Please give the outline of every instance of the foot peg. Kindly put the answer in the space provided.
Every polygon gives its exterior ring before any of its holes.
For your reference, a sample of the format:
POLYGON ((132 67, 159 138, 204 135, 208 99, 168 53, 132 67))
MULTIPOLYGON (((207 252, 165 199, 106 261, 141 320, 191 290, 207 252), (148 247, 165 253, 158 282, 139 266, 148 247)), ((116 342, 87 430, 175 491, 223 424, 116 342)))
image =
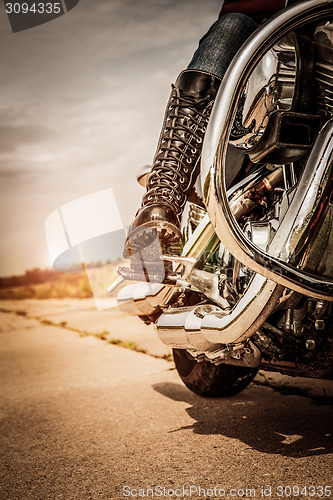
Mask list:
POLYGON ((124 267, 122 266, 118 268, 118 273, 124 280, 137 281, 144 281, 152 283, 167 284, 173 283, 176 278, 176 275, 173 271, 172 262, 164 259, 152 260, 149 261, 141 259, 136 255, 130 262, 130 267, 124 267))

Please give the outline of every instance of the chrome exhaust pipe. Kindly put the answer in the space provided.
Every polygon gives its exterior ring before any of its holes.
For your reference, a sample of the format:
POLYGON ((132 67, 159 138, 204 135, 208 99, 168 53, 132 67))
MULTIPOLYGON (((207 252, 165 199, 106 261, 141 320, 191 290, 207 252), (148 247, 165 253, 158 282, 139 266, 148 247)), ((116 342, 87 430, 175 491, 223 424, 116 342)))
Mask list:
POLYGON ((156 330, 161 341, 172 348, 185 349, 199 351, 214 351, 224 345, 241 343, 247 340, 254 334, 273 311, 282 293, 284 288, 267 280, 259 275, 255 275, 245 294, 231 311, 216 305, 207 304, 182 308, 170 308, 159 317, 156 324, 156 330))
POLYGON ((214 318, 218 318, 225 313, 220 307, 208 304, 195 306, 170 309, 161 316, 158 321, 156 327, 158 335, 161 341, 170 347, 178 349, 187 349, 199 362, 202 357, 205 357, 215 364, 229 364, 246 367, 255 367, 259 365, 261 361, 261 353, 257 347, 251 342, 247 342, 246 346, 243 344, 239 344, 232 348, 226 348, 225 343, 213 342, 209 341, 203 334, 202 325, 204 318, 210 315, 214 318))

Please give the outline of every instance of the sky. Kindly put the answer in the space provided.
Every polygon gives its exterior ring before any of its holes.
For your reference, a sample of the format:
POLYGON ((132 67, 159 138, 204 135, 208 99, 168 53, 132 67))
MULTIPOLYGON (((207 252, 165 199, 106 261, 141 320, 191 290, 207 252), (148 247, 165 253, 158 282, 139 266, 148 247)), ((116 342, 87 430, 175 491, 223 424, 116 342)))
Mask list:
POLYGON ((217 0, 81 0, 77 6, 66 14, 44 25, 13 34, 2 4, 0 2, 0 116, 0 207, 1 213, 0 276, 19 274, 34 267, 51 267, 45 236, 45 220, 56 209, 80 198, 108 188, 113 189, 124 225, 129 225, 139 205, 143 190, 136 182, 136 173, 143 165, 151 163, 155 149, 171 84, 188 63, 201 37, 217 17, 222 3, 217 0))

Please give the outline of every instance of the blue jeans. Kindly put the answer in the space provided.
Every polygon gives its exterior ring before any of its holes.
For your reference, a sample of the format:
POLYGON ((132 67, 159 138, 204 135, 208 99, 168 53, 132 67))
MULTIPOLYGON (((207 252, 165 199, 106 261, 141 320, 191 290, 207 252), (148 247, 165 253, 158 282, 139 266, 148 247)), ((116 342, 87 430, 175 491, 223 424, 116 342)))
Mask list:
POLYGON ((258 25, 252 18, 240 13, 231 13, 222 16, 212 25, 208 31, 200 41, 199 46, 189 64, 187 69, 205 72, 218 77, 222 79, 231 61, 238 50, 250 35, 257 29, 258 25))

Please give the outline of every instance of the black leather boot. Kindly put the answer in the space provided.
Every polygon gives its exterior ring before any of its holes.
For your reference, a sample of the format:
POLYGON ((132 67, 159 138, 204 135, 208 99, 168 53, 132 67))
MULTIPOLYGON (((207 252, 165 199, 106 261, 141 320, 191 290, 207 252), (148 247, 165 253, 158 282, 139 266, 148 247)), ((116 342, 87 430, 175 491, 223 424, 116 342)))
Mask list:
POLYGON ((139 209, 133 222, 130 227, 124 250, 124 257, 131 257, 143 248, 148 246, 157 234, 164 253, 178 253, 181 246, 181 234, 180 229, 181 215, 189 193, 194 184, 198 174, 203 140, 213 103, 220 84, 220 79, 199 71, 186 70, 181 73, 172 89, 167 106, 163 125, 152 168, 147 180, 146 191, 139 209))

